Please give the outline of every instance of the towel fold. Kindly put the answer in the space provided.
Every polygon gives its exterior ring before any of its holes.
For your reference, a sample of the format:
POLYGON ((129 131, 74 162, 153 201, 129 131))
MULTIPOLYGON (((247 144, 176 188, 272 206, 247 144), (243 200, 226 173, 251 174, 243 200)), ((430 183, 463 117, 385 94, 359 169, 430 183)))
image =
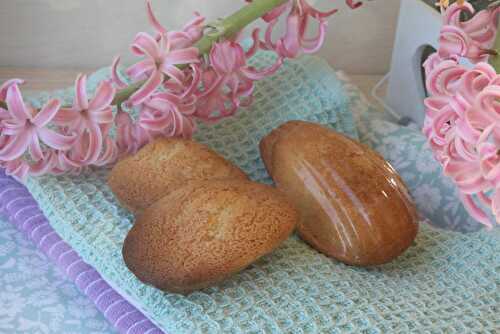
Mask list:
POLYGON ((54 230, 26 188, 11 178, 5 175, 4 171, 0 170, 0 215, 2 215, 19 230, 63 272, 78 288, 83 293, 96 305, 98 309, 115 329, 120 333, 127 334, 159 334, 163 332, 159 329, 136 308, 110 286, 95 269, 86 263, 82 259, 71 246, 64 242, 54 230))

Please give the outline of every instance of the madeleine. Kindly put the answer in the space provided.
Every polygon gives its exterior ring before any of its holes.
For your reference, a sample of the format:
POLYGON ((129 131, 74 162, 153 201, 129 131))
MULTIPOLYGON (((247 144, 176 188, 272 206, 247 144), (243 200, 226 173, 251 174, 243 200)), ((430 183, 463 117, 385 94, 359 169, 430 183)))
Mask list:
POLYGON ((194 180, 225 179, 234 179, 247 180, 247 176, 237 167, 216 153, 206 146, 191 140, 168 138, 161 138, 143 147, 137 154, 126 157, 117 163, 109 174, 108 184, 120 203, 131 211, 136 213, 148 207, 169 193, 184 185, 187 181, 194 180))
POLYGON ((394 169, 378 154, 367 147, 329 129, 316 124, 299 121, 291 121, 272 131, 260 144, 261 154, 267 169, 278 188, 282 190, 300 211, 301 217, 298 227, 298 231, 303 240, 319 251, 342 262, 353 265, 366 266, 387 263, 403 253, 415 239, 418 229, 416 210, 405 185, 394 169))
POLYGON ((126 238, 123 248, 123 257, 128 268, 143 282, 154 286, 162 290, 179 293, 186 293, 213 285, 242 270, 280 245, 294 230, 298 217, 296 210, 287 200, 285 196, 272 187, 247 181, 225 179, 227 180, 191 181, 184 187, 168 195, 144 211, 139 217, 126 238))

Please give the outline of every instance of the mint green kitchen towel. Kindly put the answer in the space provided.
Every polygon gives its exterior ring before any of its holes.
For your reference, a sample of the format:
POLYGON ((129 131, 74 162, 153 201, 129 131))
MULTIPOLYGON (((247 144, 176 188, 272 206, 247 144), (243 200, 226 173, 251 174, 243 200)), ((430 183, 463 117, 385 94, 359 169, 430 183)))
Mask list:
MULTIPOLYGON (((166 293, 142 284, 126 268, 121 255, 123 241, 132 224, 132 215, 120 206, 106 184, 107 170, 97 169, 78 176, 50 176, 29 179, 27 186, 58 234, 74 248, 84 260, 96 269, 112 287, 125 296, 158 326, 169 333, 431 333, 494 332, 499 329, 500 236, 497 232, 466 235, 436 230, 424 224, 413 247, 393 263, 380 267, 367 269, 350 267, 323 256, 294 236, 273 253, 263 258, 246 270, 221 284, 186 296, 166 293)), ((300 119, 322 123, 357 139, 351 108, 360 104, 359 95, 346 93, 345 84, 325 62, 317 58, 305 57, 293 62, 288 62, 278 74, 258 83, 253 106, 214 126, 201 125, 195 139, 207 144, 243 169, 253 180, 270 183, 258 153, 258 141, 275 127, 289 120, 300 119)), ((261 53, 252 60, 258 68, 273 62, 269 55, 261 53)), ((89 82, 89 89, 95 89, 96 82, 109 74, 107 68, 96 73, 89 82)), ((70 102, 72 89, 56 93, 70 102)), ((47 94, 32 99, 37 103, 44 102, 47 94)))

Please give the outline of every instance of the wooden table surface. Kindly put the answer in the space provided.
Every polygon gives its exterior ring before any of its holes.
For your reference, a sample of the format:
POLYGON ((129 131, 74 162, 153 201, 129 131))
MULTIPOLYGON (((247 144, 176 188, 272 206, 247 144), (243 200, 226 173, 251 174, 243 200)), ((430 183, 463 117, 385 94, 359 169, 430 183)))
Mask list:
MULTIPOLYGON (((18 78, 26 80, 26 82, 22 89, 27 92, 33 92, 58 89, 67 87, 73 85, 75 79, 78 73, 92 73, 95 69, 90 68, 84 69, 80 68, 68 69, 51 69, 29 68, 0 67, 0 83, 13 78, 18 78)), ((371 91, 375 84, 381 79, 382 75, 368 75, 352 74, 354 75, 349 75, 354 84, 356 84, 369 100, 373 104, 379 107, 371 95, 371 91)))

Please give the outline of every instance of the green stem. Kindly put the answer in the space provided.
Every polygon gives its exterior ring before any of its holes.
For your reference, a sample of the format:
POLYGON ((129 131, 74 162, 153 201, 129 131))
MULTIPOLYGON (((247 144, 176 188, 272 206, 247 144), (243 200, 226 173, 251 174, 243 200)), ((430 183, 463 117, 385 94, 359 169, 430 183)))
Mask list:
MULTIPOLYGON (((215 27, 215 31, 207 33, 194 45, 199 51, 200 57, 209 53, 214 43, 221 40, 221 39, 230 38, 234 36, 248 25, 272 10, 288 2, 290 0, 253 0, 253 1, 230 16, 212 25, 215 27)), ((119 105, 123 103, 143 85, 145 81, 139 81, 122 90, 118 91, 112 103, 114 105, 119 105)))

